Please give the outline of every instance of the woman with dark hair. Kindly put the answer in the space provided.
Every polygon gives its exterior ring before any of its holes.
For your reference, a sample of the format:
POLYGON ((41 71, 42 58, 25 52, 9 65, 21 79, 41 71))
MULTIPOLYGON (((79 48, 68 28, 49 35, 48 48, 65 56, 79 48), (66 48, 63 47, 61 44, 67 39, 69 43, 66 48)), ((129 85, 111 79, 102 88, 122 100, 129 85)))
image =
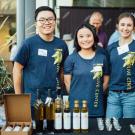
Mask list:
POLYGON ((87 100, 88 104, 88 109, 90 118, 91 117, 100 117, 104 116, 103 99, 104 90, 106 90, 109 78, 108 73, 109 75, 107 59, 105 55, 101 53, 97 52, 96 48, 98 41, 98 36, 97 38, 95 27, 91 25, 87 24, 81 24, 83 25, 79 26, 77 30, 76 30, 74 43, 76 51, 75 51, 70 55, 67 58, 64 64, 64 79, 66 87, 66 89, 69 94, 70 106, 73 110, 73 106, 74 100, 79 100, 80 106, 81 107, 82 106, 81 102, 83 101, 81 100, 87 100))

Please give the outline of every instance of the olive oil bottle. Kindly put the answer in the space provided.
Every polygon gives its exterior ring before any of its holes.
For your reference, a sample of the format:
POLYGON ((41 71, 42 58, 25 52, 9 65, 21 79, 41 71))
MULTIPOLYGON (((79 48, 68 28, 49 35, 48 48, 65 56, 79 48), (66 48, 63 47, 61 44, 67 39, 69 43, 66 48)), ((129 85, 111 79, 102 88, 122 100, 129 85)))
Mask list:
POLYGON ((71 114, 69 105, 69 101, 66 101, 65 104, 63 115, 63 126, 64 132, 68 132, 67 133, 71 132, 71 114))
POLYGON ((36 100, 34 105, 35 111, 34 110, 35 115, 35 119, 36 129, 37 132, 43 132, 43 127, 44 113, 44 106, 42 101, 39 96, 39 89, 37 89, 37 100, 36 100))
POLYGON ((54 113, 55 109, 54 111, 55 108, 53 100, 51 97, 51 89, 48 89, 48 96, 46 100, 47 104, 46 102, 46 115, 47 127, 47 131, 51 132, 54 131, 54 113))
POLYGON ((57 96, 55 100, 56 101, 60 100, 58 101, 60 101, 60 106, 63 113, 63 103, 61 95, 61 87, 57 87, 57 96))
POLYGON ((84 100, 82 102, 81 117, 81 132, 88 132, 88 126, 89 128, 88 123, 89 123, 88 118, 88 111, 87 102, 88 101, 84 100))
POLYGON ((44 114, 43 127, 44 131, 45 130, 47 126, 46 117, 46 104, 44 102, 44 114))
POLYGON ((79 101, 77 100, 74 101, 73 115, 73 132, 78 133, 80 132, 80 114, 79 101))
POLYGON ((56 101, 55 99, 55 119, 54 123, 55 127, 54 125, 55 131, 56 132, 60 132, 58 133, 62 132, 62 111, 61 104, 61 100, 57 99, 56 101))

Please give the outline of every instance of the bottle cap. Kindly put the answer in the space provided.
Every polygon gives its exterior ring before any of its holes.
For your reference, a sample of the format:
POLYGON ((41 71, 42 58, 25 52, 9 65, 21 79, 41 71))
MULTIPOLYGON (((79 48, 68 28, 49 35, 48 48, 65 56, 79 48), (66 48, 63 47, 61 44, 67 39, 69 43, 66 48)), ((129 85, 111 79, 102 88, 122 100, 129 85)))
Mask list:
POLYGON ((83 100, 82 102, 83 104, 87 104, 87 100, 83 100))
POLYGON ((78 100, 74 100, 74 104, 79 104, 79 101, 78 100))

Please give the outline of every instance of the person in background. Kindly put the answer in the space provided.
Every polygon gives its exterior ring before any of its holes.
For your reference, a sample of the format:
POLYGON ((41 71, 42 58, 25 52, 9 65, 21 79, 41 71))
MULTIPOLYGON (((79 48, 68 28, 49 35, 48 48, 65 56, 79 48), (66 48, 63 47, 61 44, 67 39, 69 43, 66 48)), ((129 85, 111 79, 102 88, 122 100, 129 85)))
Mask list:
MULTIPOLYGON (((10 62, 11 60, 14 66, 14 59, 17 53, 17 45, 15 41, 12 45, 12 47, 10 51, 10 62)), ((10 42, 10 44, 11 44, 11 43, 10 42)))
POLYGON ((119 40, 120 35, 118 29, 118 24, 116 24, 116 29, 115 30, 110 37, 108 42, 108 46, 115 42, 119 40))
POLYGON ((64 34, 63 37, 63 39, 66 43, 68 47, 69 53, 69 54, 73 53, 74 49, 74 43, 72 42, 74 42, 72 37, 71 34, 64 34))
POLYGON ((135 118, 135 41, 132 36, 133 31, 135 26, 135 20, 134 16, 129 13, 124 12, 126 13, 121 13, 118 18, 118 29, 120 36, 118 41, 113 43, 109 46, 108 47, 108 51, 110 59, 110 64, 111 70, 110 75, 109 90, 109 94, 107 102, 107 108, 106 117, 109 118, 115 117, 116 118, 135 118))
POLYGON ((16 36, 16 32, 15 23, 11 23, 11 25, 9 30, 9 34, 10 38, 9 36, 10 41, 8 45, 9 45, 10 59, 10 60, 13 64, 14 66, 14 59, 17 53, 17 49, 16 36))
POLYGON ((56 15, 54 11, 54 10, 49 7, 45 6, 44 6, 37 8, 35 12, 35 18, 36 24, 37 34, 23 41, 23 42, 14 60, 15 61, 13 71, 13 78, 14 84, 15 94, 27 93, 31 93, 31 105, 33 110, 35 101, 37 98, 37 89, 39 92, 39 98, 44 102, 48 94, 48 89, 51 89, 53 98, 56 98, 56 91, 57 87, 61 87, 62 78, 64 77, 63 74, 63 64, 65 60, 68 55, 68 49, 66 43, 62 40, 54 36, 54 32, 56 24, 56 15))
MULTIPOLYGON (((79 100, 80 106, 81 107, 82 106, 81 102, 83 101, 81 100, 87 100, 88 104, 89 116, 92 117, 99 117, 99 118, 104 116, 103 98, 104 92, 107 89, 108 85, 109 75, 109 71, 108 62, 106 56, 101 53, 97 53, 96 51, 96 47, 98 42, 98 38, 96 34, 96 30, 95 27, 87 23, 88 24, 83 24, 76 30, 74 42, 75 47, 75 51, 70 55, 67 58, 64 64, 64 80, 66 87, 66 89, 69 94, 70 107, 73 109, 74 100, 79 100)), ((102 124, 102 128, 104 128, 103 123, 102 124)))
POLYGON ((103 15, 98 11, 96 11, 92 13, 89 19, 89 23, 94 26, 95 26, 97 35, 99 39, 98 45, 104 48, 108 47, 107 46, 107 36, 105 32, 103 31, 101 27, 102 27, 103 23, 103 15))

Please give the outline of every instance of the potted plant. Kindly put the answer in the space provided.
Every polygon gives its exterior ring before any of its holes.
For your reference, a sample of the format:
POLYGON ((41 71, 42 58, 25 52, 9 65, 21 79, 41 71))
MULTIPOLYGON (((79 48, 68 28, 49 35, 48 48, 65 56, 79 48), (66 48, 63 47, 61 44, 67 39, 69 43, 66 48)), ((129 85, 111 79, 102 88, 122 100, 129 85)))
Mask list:
POLYGON ((12 75, 8 72, 7 67, 4 62, 4 59, 0 57, 0 104, 4 103, 3 102, 3 94, 8 93, 14 92, 13 91, 13 86, 12 75))

